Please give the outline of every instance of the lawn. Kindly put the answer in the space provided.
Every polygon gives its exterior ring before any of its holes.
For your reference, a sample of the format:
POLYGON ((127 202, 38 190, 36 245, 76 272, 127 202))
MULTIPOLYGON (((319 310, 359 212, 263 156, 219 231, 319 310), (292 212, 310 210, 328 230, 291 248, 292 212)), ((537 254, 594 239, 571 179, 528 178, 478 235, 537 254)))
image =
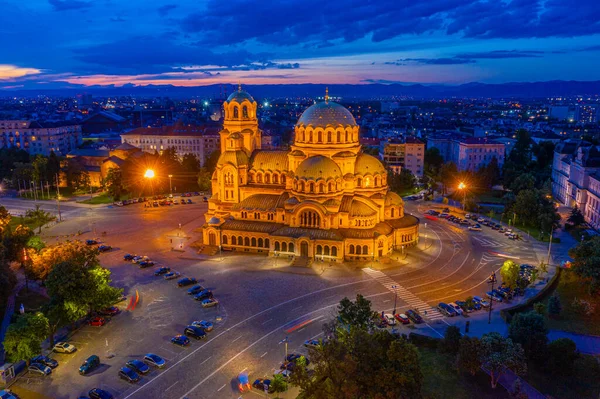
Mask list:
POLYGON ((445 398, 462 399, 469 399, 473 398, 486 399, 507 398, 507 393, 505 389, 500 386, 495 389, 491 388, 489 376, 482 372, 477 373, 474 377, 469 374, 459 374, 453 366, 453 358, 439 353, 433 349, 419 347, 419 351, 421 355, 421 366, 424 376, 423 393, 423 397, 429 399, 439 399, 445 398))
POLYGON ((33 231, 37 233, 40 223, 32 219, 27 217, 13 216, 10 221, 9 224, 10 229, 13 231, 20 225, 23 225, 28 227, 33 231))
MULTIPOLYGON (((41 190, 38 190, 37 195, 37 200, 46 200, 55 201, 57 193, 55 188, 50 188, 49 191, 45 189, 43 193, 41 193, 41 190), (49 197, 48 195, 49 192, 49 197)), ((61 199, 71 198, 74 194, 72 188, 65 187, 59 189, 61 199)), ((24 192, 22 198, 31 200, 35 197, 33 193, 29 192, 24 192)))
POLYGON ((525 380, 541 392, 549 397, 556 398, 572 399, 587 398, 598 398, 600 394, 600 390, 599 367, 595 358, 589 355, 581 355, 574 365, 573 370, 569 373, 555 375, 540 369, 540 367, 533 364, 528 365, 528 371, 525 380))
MULTIPOLYGON (((79 201, 80 203, 89 204, 110 204, 114 202, 113 197, 108 194, 108 193, 105 192, 98 195, 97 195, 90 199, 87 199, 83 201, 79 201)), ((124 198, 122 199, 126 199, 128 198, 124 198)))
MULTIPOLYGON (((567 269, 562 274, 559 282, 556 288, 555 293, 559 296, 562 307, 562 313, 556 318, 548 318, 548 326, 551 329, 560 330, 583 334, 600 335, 600 298, 596 295, 590 295, 585 284, 571 271, 567 269), (595 305, 595 311, 590 315, 580 314, 574 311, 571 304, 575 298, 586 300, 595 305)), ((548 305, 549 297, 543 302, 548 305)))
POLYGON ((36 311, 38 310, 49 301, 49 298, 35 291, 31 290, 28 291, 26 288, 20 290, 15 299, 15 306, 14 310, 15 314, 19 313, 20 306, 23 304, 26 311, 36 311))

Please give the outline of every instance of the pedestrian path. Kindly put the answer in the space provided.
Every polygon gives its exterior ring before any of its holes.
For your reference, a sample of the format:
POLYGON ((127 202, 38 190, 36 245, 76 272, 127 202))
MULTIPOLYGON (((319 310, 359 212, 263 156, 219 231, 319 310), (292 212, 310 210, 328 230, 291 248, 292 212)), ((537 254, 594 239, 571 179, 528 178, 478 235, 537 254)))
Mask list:
POLYGON ((363 268, 362 270, 368 275, 382 285, 391 292, 396 293, 397 297, 407 303, 411 308, 416 310, 424 317, 431 320, 438 320, 444 317, 439 311, 417 297, 415 295, 399 284, 390 277, 384 273, 370 268, 363 268))

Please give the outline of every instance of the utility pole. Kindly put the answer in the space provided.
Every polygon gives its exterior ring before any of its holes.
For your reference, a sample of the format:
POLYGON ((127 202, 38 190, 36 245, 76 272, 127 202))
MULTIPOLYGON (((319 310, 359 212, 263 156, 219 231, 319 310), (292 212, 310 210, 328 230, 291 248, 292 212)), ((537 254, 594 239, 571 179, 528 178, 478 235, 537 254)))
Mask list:
POLYGON ((62 221, 60 209, 60 203, 59 196, 60 198, 59 185, 59 179, 58 174, 55 175, 56 181, 56 193, 57 209, 59 218, 59 222, 61 222, 62 221))
POLYGON ((393 311, 392 313, 394 317, 396 314, 397 295, 397 293, 398 285, 392 285, 391 288, 394 289, 394 305, 393 311))
MULTIPOLYGON (((496 281, 496 277, 495 272, 492 272, 492 273, 488 280, 488 284, 491 284, 491 290, 493 294, 494 286, 494 285, 496 281)), ((490 297, 490 304, 489 311, 488 324, 491 324, 491 318, 493 303, 493 298, 490 297)))
POLYGON ((553 236, 553 229, 551 226, 550 238, 548 252, 547 260, 547 264, 550 265, 551 251, 552 242, 553 236))

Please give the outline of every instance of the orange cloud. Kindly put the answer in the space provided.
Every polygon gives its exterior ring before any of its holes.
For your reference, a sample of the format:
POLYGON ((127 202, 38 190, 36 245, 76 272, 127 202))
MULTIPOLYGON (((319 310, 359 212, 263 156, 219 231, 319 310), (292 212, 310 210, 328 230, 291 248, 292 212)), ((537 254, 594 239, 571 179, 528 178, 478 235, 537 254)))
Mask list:
POLYGON ((13 65, 7 64, 0 64, 0 80, 10 80, 15 78, 19 78, 28 75, 39 74, 43 71, 35 68, 24 68, 13 65))

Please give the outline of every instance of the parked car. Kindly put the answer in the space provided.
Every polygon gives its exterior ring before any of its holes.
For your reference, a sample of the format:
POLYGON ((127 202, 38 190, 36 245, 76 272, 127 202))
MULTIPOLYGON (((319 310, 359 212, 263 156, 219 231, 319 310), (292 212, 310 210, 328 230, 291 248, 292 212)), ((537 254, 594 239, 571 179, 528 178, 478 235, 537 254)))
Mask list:
POLYGON ((490 291, 488 291, 487 293, 486 291, 486 296, 492 300, 499 302, 502 302, 503 300, 502 296, 499 295, 494 292, 490 291))
POLYGON ((253 382, 252 387, 263 392, 267 391, 265 392, 271 393, 272 391, 270 387, 271 383, 271 379, 267 379, 259 378, 261 379, 257 379, 253 382))
POLYGON ((165 360, 159 356, 155 354, 151 353, 149 353, 144 356, 144 360, 146 363, 158 368, 161 368, 165 366, 165 360))
POLYGON ((57 367, 59 365, 58 361, 55 360, 43 355, 39 355, 31 359, 31 363, 38 363, 49 367, 53 369, 57 367))
POLYGON ((473 299, 475 303, 479 303, 481 307, 486 308, 487 308, 491 305, 490 304, 487 300, 482 298, 478 296, 474 296, 473 299))
POLYGON ((199 321, 195 321, 191 323, 191 325, 199 327, 203 329, 204 331, 209 332, 213 330, 213 323, 203 320, 199 321))
POLYGON ((130 383, 137 383, 141 378, 134 370, 128 367, 123 367, 119 370, 118 374, 120 378, 125 380, 130 383))
POLYGON ((36 374, 44 376, 51 374, 52 370, 51 368, 43 364, 39 363, 31 363, 28 368, 28 371, 33 374, 36 374))
POLYGON ((194 202, 190 199, 187 199, 187 204, 191 204, 194 202))
POLYGON ((482 223, 486 220, 482 217, 479 217, 477 220, 477 222, 482 223))
POLYGON ((184 335, 177 335, 171 339, 171 342, 176 345, 181 346, 185 346, 189 345, 190 341, 189 338, 184 335))
POLYGON ((100 360, 98 356, 96 355, 90 355, 84 362, 80 367, 78 372, 82 375, 88 374, 95 369, 100 365, 100 360))
POLYGON ((98 251, 101 252, 106 252, 112 250, 112 246, 108 245, 99 245, 98 247, 98 251))
POLYGON ((57 342, 53 348, 53 352, 62 353, 68 353, 66 354, 74 353, 77 349, 75 346, 66 342, 57 342))
POLYGON ((175 279, 181 276, 179 272, 170 272, 164 275, 164 279, 167 280, 175 279))
POLYGON ((91 318, 88 323, 90 326, 94 326, 98 327, 102 326, 106 324, 106 319, 102 317, 97 316, 92 318, 91 318))
POLYGON ((169 267, 161 267, 155 271, 154 274, 156 276, 158 276, 166 274, 171 271, 169 267))
POLYGON ((204 300, 205 299, 211 298, 213 294, 212 295, 212 291, 206 289, 202 291, 195 295, 194 294, 194 299, 200 301, 204 300))
POLYGON ((177 283, 179 287, 182 287, 194 284, 197 282, 195 278, 185 277, 178 281, 178 283, 177 283))
POLYGON ((0 399, 19 399, 11 390, 7 389, 4 389, 0 390, 0 399))
POLYGON ((304 346, 308 348, 316 348, 320 346, 321 344, 319 340, 311 339, 313 340, 307 340, 304 342, 304 346))
POLYGON ((90 239, 86 240, 86 245, 88 245, 89 246, 98 244, 98 241, 93 239, 90 239))
POLYGON ((410 319, 406 316, 408 315, 402 314, 396 314, 395 317, 400 323, 405 324, 410 324, 410 319))
POLYGON ((188 289, 187 293, 189 294, 187 295, 195 295, 206 289, 203 286, 198 284, 188 289))
POLYGON ((206 333, 201 327, 193 326, 194 325, 190 325, 185 328, 184 333, 186 336, 194 338, 198 340, 205 338, 207 334, 206 333))
POLYGON ((138 255, 127 254, 123 256, 123 259, 126 261, 131 261, 138 255))
POLYGON ((126 366, 131 369, 141 374, 147 374, 150 370, 149 366, 145 363, 140 360, 134 359, 132 359, 126 363, 126 366))
POLYGON ((150 260, 147 260, 139 262, 139 268, 145 268, 150 267, 155 265, 155 262, 154 262, 150 260))
POLYGON ((134 256, 136 257, 132 258, 132 263, 136 263, 134 264, 140 263, 140 262, 149 260, 148 256, 134 256))
POLYGON ((453 308, 457 315, 463 315, 463 311, 461 307, 457 304, 454 302, 452 302, 447 305, 453 308))
POLYGON ((98 315, 99 314, 103 316, 114 316, 120 313, 120 309, 119 308, 115 306, 112 306, 107 308, 98 311, 98 315))
POLYGON ((441 218, 447 218, 451 215, 447 213, 446 213, 442 213, 438 216, 441 218))
POLYGON ((113 399, 113 395, 106 391, 99 388, 94 388, 88 392, 90 399, 113 399))
POLYGON ((464 301, 460 301, 458 300, 454 302, 458 305, 463 312, 471 313, 472 312, 476 309, 475 308, 471 306, 467 306, 467 303, 464 301))
POLYGON ((202 307, 206 308, 211 307, 218 305, 218 301, 214 298, 208 298, 210 299, 206 299, 201 302, 202 307))
POLYGON ((473 225, 475 226, 470 226, 469 225, 468 230, 473 231, 481 231, 481 226, 478 224, 473 225))
POLYGON ((423 322, 424 320, 418 312, 413 310, 407 310, 406 313, 405 313, 408 318, 416 324, 424 323, 423 322))
POLYGON ((443 314, 447 316, 452 317, 457 315, 456 311, 452 307, 445 303, 441 302, 438 305, 437 309, 443 314))
POLYGON ((396 325, 396 320, 394 316, 394 315, 388 313, 384 313, 383 316, 387 324, 391 326, 396 325))

